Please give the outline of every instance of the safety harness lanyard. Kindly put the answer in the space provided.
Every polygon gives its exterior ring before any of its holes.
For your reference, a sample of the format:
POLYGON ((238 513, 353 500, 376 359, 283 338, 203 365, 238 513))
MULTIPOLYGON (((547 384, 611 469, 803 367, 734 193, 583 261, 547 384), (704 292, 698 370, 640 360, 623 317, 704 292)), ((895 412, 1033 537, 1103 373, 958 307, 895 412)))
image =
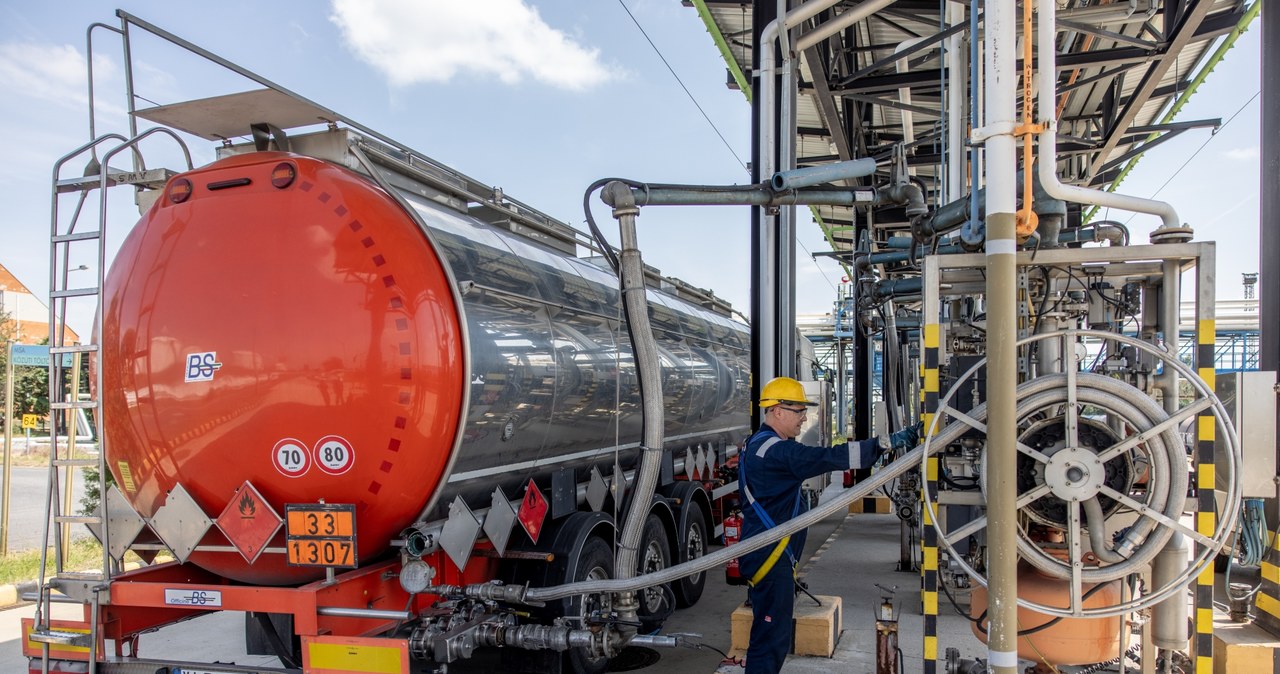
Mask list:
MULTIPOLYGON (((796 559, 788 547, 791 538, 789 534, 781 539, 761 566, 748 582, 748 585, 753 587, 757 584, 768 574, 785 551, 792 564, 793 572, 796 564, 796 559)), ((772 529, 777 525, 754 497, 747 480, 747 458, 748 452, 743 452, 739 479, 742 483, 744 495, 756 514, 767 529, 772 529)), ((795 518, 800 513, 801 497, 798 490, 791 518, 795 518)), ((747 441, 748 448, 756 437, 762 434, 771 435, 762 430, 758 432, 747 441)))

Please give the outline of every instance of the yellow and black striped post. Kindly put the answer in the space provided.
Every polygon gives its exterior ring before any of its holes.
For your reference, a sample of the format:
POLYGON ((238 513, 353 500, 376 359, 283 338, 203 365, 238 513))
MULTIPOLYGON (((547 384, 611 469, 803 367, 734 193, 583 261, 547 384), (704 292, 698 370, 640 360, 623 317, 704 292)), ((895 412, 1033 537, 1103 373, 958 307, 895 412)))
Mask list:
MULTIPOLYGON (((1280 546, 1280 532, 1269 532, 1273 544, 1265 553, 1261 566, 1261 586, 1256 597, 1257 613, 1255 622, 1274 636, 1280 636, 1280 546)), ((1280 648, 1275 652, 1280 655, 1280 648)))
MULTIPOLYGON (((924 674, 937 674, 938 640, 937 636, 939 565, 937 534, 928 507, 922 507, 922 581, 924 674)), ((927 437, 932 431, 932 423, 939 405, 939 365, 940 325, 934 321, 923 325, 923 411, 922 416, 923 432, 927 437)), ((933 455, 926 458, 926 472, 923 487, 927 491, 930 502, 937 503, 938 457, 933 455)), ((935 314, 926 316, 926 320, 937 318, 935 314)))
MULTIPOLYGON (((1211 538, 1215 535, 1216 523, 1214 453, 1216 420, 1211 407, 1197 416, 1197 503, 1196 526, 1200 534, 1211 538)), ((1194 595, 1195 635, 1194 640, 1195 674, 1213 674, 1213 629, 1214 565, 1210 562, 1198 576, 1194 595)), ((1199 375, 1211 391, 1215 390, 1214 348, 1216 336, 1215 321, 1211 318, 1198 321, 1196 360, 1199 375)))

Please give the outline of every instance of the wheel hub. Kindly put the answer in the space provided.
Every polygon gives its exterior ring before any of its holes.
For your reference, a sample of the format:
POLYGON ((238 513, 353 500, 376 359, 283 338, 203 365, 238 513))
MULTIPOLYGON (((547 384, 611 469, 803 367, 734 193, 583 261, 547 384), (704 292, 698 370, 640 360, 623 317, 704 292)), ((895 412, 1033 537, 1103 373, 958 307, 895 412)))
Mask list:
POLYGON ((1042 463, 1020 451, 1018 458, 1018 492, 1024 493, 1042 484, 1051 488, 1051 494, 1032 503, 1023 511, 1033 520, 1046 526, 1063 529, 1068 526, 1067 503, 1086 501, 1097 496, 1106 516, 1117 511, 1120 504, 1099 491, 1103 485, 1127 494, 1139 472, 1129 451, 1103 464, 1098 461, 1097 455, 1120 440, 1106 425, 1081 416, 1077 425, 1077 442, 1074 446, 1067 444, 1066 419, 1059 416, 1040 421, 1020 434, 1020 441, 1042 453, 1049 461, 1042 463))
POLYGON ((1064 501, 1085 501, 1097 495, 1106 478, 1106 471, 1104 465, 1095 453, 1087 449, 1075 447, 1066 447, 1053 454, 1043 468, 1045 484, 1051 488, 1053 494, 1064 501))

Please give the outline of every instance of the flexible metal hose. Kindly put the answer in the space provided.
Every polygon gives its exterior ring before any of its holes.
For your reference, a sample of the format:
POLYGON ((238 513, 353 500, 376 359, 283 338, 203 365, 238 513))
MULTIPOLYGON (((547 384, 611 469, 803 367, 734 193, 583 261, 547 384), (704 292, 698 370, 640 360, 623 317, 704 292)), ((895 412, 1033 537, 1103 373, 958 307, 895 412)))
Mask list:
MULTIPOLYGON (((918 446, 829 502, 751 538, 709 554, 653 573, 626 579, 583 581, 555 587, 530 588, 525 595, 526 601, 547 601, 591 593, 634 591, 655 585, 667 583, 722 565, 747 553, 774 544, 782 538, 795 533, 847 508, 854 501, 870 495, 905 472, 918 468, 925 454, 925 446, 918 446)), ((956 440, 970 429, 962 424, 951 424, 933 441, 932 448, 941 448, 956 440)))
MULTIPOLYGON (((630 188, 619 182, 612 182, 604 188, 610 194, 615 216, 619 223, 622 248, 619 273, 626 316, 640 385, 643 414, 642 439, 642 454, 636 474, 636 484, 619 541, 614 573, 620 579, 632 578, 637 570, 637 553, 648 512, 648 507, 658 480, 662 458, 664 418, 661 368, 649 320, 647 292, 644 280, 643 264, 637 242, 635 219, 638 213, 630 188)), ((616 493, 621 493, 621 485, 615 485, 616 493)))

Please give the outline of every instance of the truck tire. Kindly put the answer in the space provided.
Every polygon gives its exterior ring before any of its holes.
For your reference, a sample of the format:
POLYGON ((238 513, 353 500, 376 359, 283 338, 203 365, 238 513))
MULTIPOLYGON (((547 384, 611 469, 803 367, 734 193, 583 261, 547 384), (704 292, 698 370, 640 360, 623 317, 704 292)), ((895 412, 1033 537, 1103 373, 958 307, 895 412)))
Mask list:
MULTIPOLYGON (((651 513, 646 520, 637 559, 637 575, 644 575, 663 570, 671 565, 671 555, 667 532, 662 522, 655 514, 651 513)), ((640 631, 647 633, 657 631, 674 610, 672 589, 668 583, 643 589, 636 594, 639 605, 638 615, 642 626, 640 631)))
MULTIPOLYGON (((597 580, 614 578, 614 566, 613 551, 608 543, 596 536, 592 536, 583 545, 571 577, 571 581, 597 580)), ((576 674, 602 674, 608 670, 608 657, 592 658, 584 649, 576 648, 566 652, 564 662, 566 671, 576 674)), ((570 610, 566 615, 588 617, 595 609, 608 614, 611 600, 608 595, 582 595, 569 600, 570 610)))
MULTIPOLYGON (((678 563, 683 563, 692 559, 696 559, 706 554, 711 540, 711 536, 706 514, 696 501, 688 500, 682 509, 678 531, 676 559, 678 563)), ((676 607, 685 608, 695 605, 703 594, 708 574, 704 571, 694 575, 685 577, 673 583, 672 587, 675 597, 676 607)))

